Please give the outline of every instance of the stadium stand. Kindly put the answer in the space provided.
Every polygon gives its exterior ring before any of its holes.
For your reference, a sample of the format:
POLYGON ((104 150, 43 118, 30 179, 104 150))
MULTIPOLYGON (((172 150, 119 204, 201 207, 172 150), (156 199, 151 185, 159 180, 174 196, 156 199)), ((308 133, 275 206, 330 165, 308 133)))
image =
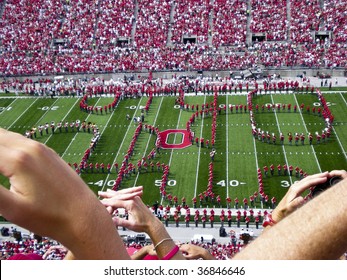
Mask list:
POLYGON ((139 0, 138 3, 139 4, 137 17, 136 24, 135 43, 138 48, 146 48, 150 47, 157 48, 165 47, 167 43, 169 25, 170 23, 171 1, 168 0, 162 1, 139 0))
POLYGON ((0 75, 37 75, 79 73, 113 73, 118 71, 207 70, 217 70, 243 68, 256 64, 266 67, 346 67, 346 1, 329 1, 308 0, 304 2, 295 0, 264 1, 220 0, 211 1, 193 0, 178 1, 168 0, 163 2, 137 0, 133 2, 119 1, 115 4, 111 1, 53 1, 9 0, 0 2, 0 75))
POLYGON ((287 39, 286 31, 287 31, 287 0, 276 0, 278 1, 268 0, 263 1, 251 0, 252 10, 252 17, 250 27, 251 32, 256 34, 260 33, 264 34, 267 41, 281 41, 287 39), (271 17, 271 20, 268 18, 271 17))
POLYGON ((311 1, 307 1, 305 2, 297 0, 291 0, 291 7, 290 11, 291 17, 291 23, 290 30, 291 34, 290 37, 292 41, 299 44, 312 42, 312 31, 318 31, 320 22, 320 15, 321 13, 319 4, 317 0, 311 1))
POLYGON ((97 24, 96 35, 96 44, 101 48, 108 48, 113 45, 117 45, 117 41, 116 38, 121 38, 124 40, 118 40, 119 44, 125 43, 131 38, 131 34, 133 25, 134 17, 134 13, 135 7, 133 1, 117 1, 117 5, 114 1, 109 0, 105 1, 100 1, 100 11, 98 20, 97 24))
POLYGON ((227 45, 235 46, 244 47, 246 41, 247 15, 247 2, 240 0, 234 1, 230 0, 222 1, 219 0, 214 2, 213 7, 214 16, 213 17, 213 30, 212 35, 213 37, 212 42, 215 47, 223 46, 227 45))

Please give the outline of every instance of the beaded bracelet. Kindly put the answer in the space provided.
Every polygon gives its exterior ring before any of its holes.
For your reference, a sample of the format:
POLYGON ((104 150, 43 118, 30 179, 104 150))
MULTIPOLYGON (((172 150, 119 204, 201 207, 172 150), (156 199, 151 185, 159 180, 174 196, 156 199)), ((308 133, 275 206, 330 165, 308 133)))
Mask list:
POLYGON ((176 244, 171 251, 166 255, 161 259, 163 260, 170 260, 179 250, 179 248, 176 244))

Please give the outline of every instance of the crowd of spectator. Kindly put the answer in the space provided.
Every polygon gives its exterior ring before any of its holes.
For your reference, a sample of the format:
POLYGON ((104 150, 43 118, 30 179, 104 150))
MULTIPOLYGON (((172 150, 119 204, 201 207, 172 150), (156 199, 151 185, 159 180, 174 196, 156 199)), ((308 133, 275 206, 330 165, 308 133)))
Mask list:
POLYGON ((253 0, 251 1, 252 11, 252 17, 251 21, 250 28, 253 33, 266 33, 266 39, 270 41, 281 41, 287 39, 287 30, 288 26, 287 13, 287 0, 267 0, 261 1, 253 0))
POLYGON ((96 35, 96 44, 102 48, 106 47, 107 48, 117 43, 114 39, 117 38, 130 38, 134 19, 134 12, 135 6, 133 1, 126 1, 124 0, 115 2, 111 0, 100 1, 100 11, 98 20, 97 24, 96 35))
POLYGON ((171 6, 173 1, 171 0, 167 0, 161 1, 157 0, 153 1, 147 0, 139 0, 138 2, 139 6, 137 19, 136 22, 136 31, 134 40, 138 48, 146 48, 150 47, 157 48, 165 47, 168 38, 168 34, 170 19, 171 6))
POLYGON ((312 31, 318 31, 321 17, 321 12, 319 4, 317 0, 309 1, 291 0, 291 7, 290 11, 291 15, 291 20, 290 31, 291 33, 290 38, 293 42, 298 43, 312 42, 312 31))
POLYGON ((246 1, 236 0, 213 1, 197 0, 173 1, 118 1, 116 5, 111 1, 95 1, 89 0, 71 1, 52 1, 40 0, 33 3, 29 0, 10 0, 5 2, 0 11, 0 75, 40 75, 49 74, 114 72, 118 71, 203 70, 218 70, 234 68, 246 68, 253 64, 263 65, 267 67, 291 67, 295 66, 314 67, 346 67, 346 2, 337 0, 320 2, 315 0, 300 1, 291 0, 288 11, 287 1, 251 1, 249 11, 246 1), (247 23, 252 33, 264 33, 266 42, 254 41, 251 45, 247 41, 247 23), (328 31, 330 35, 324 38, 315 38, 313 33, 318 31, 328 31), (184 38, 188 38, 189 44, 183 44, 184 38), (229 47, 225 52, 223 46, 229 47))
POLYGON ((213 37, 212 42, 215 47, 223 46, 225 45, 240 46, 244 47, 246 40, 247 14, 248 16, 247 6, 246 2, 241 0, 226 0, 222 1, 220 0, 214 2, 213 9, 214 14, 213 21, 213 31, 212 33, 213 37))
POLYGON ((173 43, 178 44, 182 41, 182 36, 196 36, 197 43, 206 43, 208 38, 209 26, 209 17, 212 7, 209 1, 203 0, 185 0, 181 1, 176 1, 175 6, 174 19, 172 29, 172 37, 171 39, 173 43))
MULTIPOLYGON (((63 260, 67 253, 67 249, 56 241, 48 238, 32 234, 31 236, 24 235, 20 235, 20 238, 13 238, 15 237, 6 238, 0 242, 0 249, 1 251, 0 260, 20 260, 24 259, 47 260, 63 260)), ((254 237, 254 232, 250 229, 243 229, 243 228, 236 232, 232 229, 229 233, 230 238, 225 242, 218 242, 214 239, 210 240, 192 240, 188 242, 181 242, 181 244, 192 244, 203 248, 209 252, 216 260, 224 260, 232 258, 237 253, 247 244, 243 240, 245 235, 248 235, 248 239, 252 240, 254 237)), ((147 240, 134 240, 133 236, 129 235, 124 238, 124 245, 130 255, 144 247, 152 243, 147 240)), ((16 230, 13 226, 10 230, 16 230)))

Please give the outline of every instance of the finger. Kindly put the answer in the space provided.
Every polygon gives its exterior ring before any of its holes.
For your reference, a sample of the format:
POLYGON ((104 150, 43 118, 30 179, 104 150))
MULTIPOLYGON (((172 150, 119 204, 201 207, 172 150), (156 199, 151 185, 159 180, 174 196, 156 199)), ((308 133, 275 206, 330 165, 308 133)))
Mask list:
POLYGON ((333 170, 329 173, 330 177, 334 177, 335 176, 343 178, 343 179, 347 178, 347 174, 346 170, 333 170))
MULTIPOLYGON (((114 207, 115 207, 115 205, 114 203, 118 200, 124 200, 122 201, 130 200, 137 196, 141 196, 142 195, 142 191, 138 191, 140 192, 136 192, 127 194, 117 194, 110 197, 107 197, 102 200, 101 200, 104 205, 110 205, 114 207)), ((103 197, 103 194, 99 195, 102 197, 103 197)))
POLYGON ((195 258, 194 257, 188 254, 184 254, 184 256, 187 260, 191 260, 195 258))
POLYGON ((32 169, 36 170, 35 163, 39 162, 40 158, 49 158, 51 159, 55 157, 57 158, 66 165, 66 163, 61 159, 57 155, 53 150, 42 144, 38 142, 24 137, 19 134, 8 132, 3 132, 3 130, 0 134, 0 149, 1 161, 7 164, 0 164, 0 173, 7 177, 12 177, 15 173, 22 175, 26 173, 31 173, 32 169))
POLYGON ((302 194, 304 191, 319 184, 326 182, 328 178, 328 172, 323 172, 325 173, 314 174, 316 175, 311 175, 303 179, 296 184, 291 185, 293 186, 292 190, 294 190, 295 194, 298 195, 302 194))
POLYGON ((107 191, 105 192, 116 193, 116 191, 112 189, 107 188, 109 189, 105 190, 107 191))
POLYGON ((133 196, 142 194, 143 190, 143 189, 142 185, 141 187, 135 187, 129 188, 122 190, 118 191, 108 190, 106 192, 100 191, 99 190, 98 195, 104 198, 111 198, 116 196, 123 197, 120 195, 129 195, 129 194, 133 196))
POLYGON ((123 208, 128 209, 126 208, 127 204, 128 203, 126 202, 130 200, 126 200, 119 199, 118 197, 116 198, 106 198, 99 201, 105 206, 108 207, 119 208, 123 208))
POLYGON ((139 186, 135 187, 132 187, 120 190, 117 192, 120 193, 124 194, 136 192, 143 191, 143 186, 139 186))
POLYGON ((103 198, 111 198, 116 195, 116 192, 114 193, 107 191, 106 192, 102 191, 98 191, 98 196, 99 196, 103 198))
POLYGON ((109 214, 113 214, 114 210, 114 208, 110 206, 106 206, 106 210, 107 210, 109 214))
POLYGON ((131 228, 132 224, 132 222, 123 218, 116 217, 112 217, 112 221, 113 220, 115 225, 118 226, 127 228, 131 228))
POLYGON ((18 161, 18 154, 15 150, 11 149, 8 148, 0 144, 0 153, 1 157, 0 158, 2 163, 7 163, 5 164, 0 164, 0 173, 4 175, 6 177, 12 177, 16 169, 14 167, 14 159, 17 159, 18 161))

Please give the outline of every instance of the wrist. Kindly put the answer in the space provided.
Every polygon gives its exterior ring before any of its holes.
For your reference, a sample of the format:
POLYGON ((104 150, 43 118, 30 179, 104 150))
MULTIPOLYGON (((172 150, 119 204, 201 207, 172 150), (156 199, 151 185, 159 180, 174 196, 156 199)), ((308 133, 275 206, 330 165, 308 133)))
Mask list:
POLYGON ((154 215, 154 219, 151 221, 146 224, 148 224, 148 228, 144 230, 150 237, 153 241, 153 238, 162 232, 166 231, 166 230, 163 223, 156 217, 154 215))

